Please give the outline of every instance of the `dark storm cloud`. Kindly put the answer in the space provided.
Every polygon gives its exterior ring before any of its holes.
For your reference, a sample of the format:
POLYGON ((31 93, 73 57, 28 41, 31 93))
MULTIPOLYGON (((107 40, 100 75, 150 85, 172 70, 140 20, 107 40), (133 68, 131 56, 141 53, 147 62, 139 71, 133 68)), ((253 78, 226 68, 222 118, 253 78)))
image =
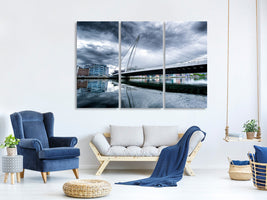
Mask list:
POLYGON ((162 46, 163 42, 162 41, 163 33, 163 29, 162 27, 163 23, 159 22, 122 22, 121 25, 121 31, 122 45, 129 45, 133 43, 138 36, 139 35, 140 36, 140 40, 138 44, 138 46, 145 49, 162 50, 162 46))
POLYGON ((189 61, 198 58, 203 57, 207 57, 207 22, 198 21, 200 22, 167 22, 166 25, 165 39, 166 45, 166 64, 169 64, 189 61))
POLYGON ((103 34, 104 33, 108 34, 112 34, 114 38, 113 39, 117 41, 118 39, 118 22, 77 22, 77 36, 80 38, 89 38, 91 37, 90 33, 99 33, 103 34))
POLYGON ((136 52, 133 63, 130 67, 139 68, 146 68, 161 65, 162 67, 163 61, 163 22, 152 22, 144 21, 134 22, 121 22, 121 40, 122 58, 123 56, 122 64, 122 68, 126 68, 130 54, 131 50, 128 51, 131 46, 136 40, 139 35, 140 38, 137 45, 136 52))
MULTIPOLYGON (((77 65, 83 65, 92 63, 99 64, 104 64, 118 66, 118 22, 77 22, 77 65)), ((140 36, 133 62, 130 67, 139 68, 146 68, 156 66, 163 66, 163 22, 134 22, 130 21, 121 23, 121 34, 122 64, 122 68, 126 67, 129 56, 129 49, 139 35, 140 36), (125 55, 128 50, 127 56, 125 55)), ((207 56, 207 22, 166 22, 165 42, 166 44, 166 64, 179 63, 188 61, 207 56)))
POLYGON ((196 32, 204 34, 207 34, 207 22, 196 22, 198 23, 194 23, 193 28, 196 32))
POLYGON ((94 64, 117 65, 118 61, 118 22, 77 22, 77 65, 94 64))

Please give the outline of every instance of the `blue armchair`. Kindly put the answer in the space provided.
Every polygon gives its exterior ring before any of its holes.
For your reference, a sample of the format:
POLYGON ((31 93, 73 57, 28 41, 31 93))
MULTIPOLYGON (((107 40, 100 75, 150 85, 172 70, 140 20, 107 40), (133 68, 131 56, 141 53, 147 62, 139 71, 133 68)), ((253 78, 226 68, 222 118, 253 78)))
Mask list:
MULTIPOLYGON (((68 170, 72 169, 77 179, 79 178, 78 172, 79 164, 80 148, 73 148, 77 143, 77 137, 54 137, 54 118, 53 113, 40 113, 32 111, 24 111, 20 112, 11 114, 11 118, 12 126, 14 131, 15 137, 20 139, 17 149, 19 155, 23 155, 23 168, 38 171, 40 171, 44 182, 45 184, 47 180, 47 175, 52 171, 68 170)), ((24 169, 21 174, 21 178, 25 177, 24 176, 24 169)))

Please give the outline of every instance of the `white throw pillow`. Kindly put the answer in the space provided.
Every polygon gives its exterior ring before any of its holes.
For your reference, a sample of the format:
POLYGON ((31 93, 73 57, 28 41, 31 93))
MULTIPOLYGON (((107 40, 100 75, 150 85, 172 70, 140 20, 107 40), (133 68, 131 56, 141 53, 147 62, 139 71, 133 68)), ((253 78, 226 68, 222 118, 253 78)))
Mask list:
POLYGON ((117 126, 111 125, 110 128, 110 132, 111 138, 110 142, 111 146, 139 146, 139 147, 143 145, 144 139, 143 130, 141 126, 117 126))
POLYGON ((109 149, 110 149, 110 145, 107 140, 103 134, 97 134, 93 137, 92 142, 96 147, 101 154, 102 155, 106 155, 109 149))
POLYGON ((178 127, 176 126, 143 126, 144 130, 144 137, 145 139, 144 146, 170 146, 174 145, 179 141, 178 134, 178 127))

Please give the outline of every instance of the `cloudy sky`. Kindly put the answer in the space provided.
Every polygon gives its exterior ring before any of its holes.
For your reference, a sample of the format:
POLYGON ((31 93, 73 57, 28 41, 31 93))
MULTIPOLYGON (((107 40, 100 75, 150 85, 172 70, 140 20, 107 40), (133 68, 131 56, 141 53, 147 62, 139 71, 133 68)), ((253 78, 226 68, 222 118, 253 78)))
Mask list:
POLYGON ((130 50, 128 51, 129 47, 133 44, 139 35, 140 38, 137 44, 137 47, 133 63, 130 67, 137 68, 147 68, 157 66, 162 67, 163 63, 163 22, 121 22, 121 45, 122 65, 122 69, 126 68, 130 55, 130 50))
POLYGON ((118 22, 77 22, 77 65, 94 64, 105 64, 111 67, 118 67, 118 22))
POLYGON ((177 63, 185 62, 196 59, 203 58, 207 58, 207 22, 195 21, 189 22, 166 22, 165 33, 166 57, 166 65, 177 63))
MULTIPOLYGON (((94 64, 107 64, 112 70, 118 67, 118 22, 77 22, 77 65, 94 64)), ((163 22, 121 22, 121 40, 122 70, 126 67, 129 57, 131 49, 129 49, 139 35, 140 37, 133 62, 131 67, 138 69, 142 68, 159 67, 163 66, 163 22)), ((184 62, 196 59, 202 57, 207 57, 207 22, 193 22, 166 22, 165 43, 166 41, 166 65, 184 62)))

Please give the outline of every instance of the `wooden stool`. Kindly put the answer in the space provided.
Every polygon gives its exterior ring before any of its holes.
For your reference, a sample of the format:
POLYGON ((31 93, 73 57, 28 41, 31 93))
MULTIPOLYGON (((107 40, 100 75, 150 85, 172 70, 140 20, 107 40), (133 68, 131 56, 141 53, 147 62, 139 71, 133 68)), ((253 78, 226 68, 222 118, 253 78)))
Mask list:
POLYGON ((14 184, 15 182, 15 174, 16 172, 17 182, 20 183, 20 172, 24 171, 23 170, 23 156, 19 155, 15 155, 17 156, 2 156, 2 170, 5 174, 4 181, 4 183, 7 183, 9 174, 11 175, 11 184, 14 184))

